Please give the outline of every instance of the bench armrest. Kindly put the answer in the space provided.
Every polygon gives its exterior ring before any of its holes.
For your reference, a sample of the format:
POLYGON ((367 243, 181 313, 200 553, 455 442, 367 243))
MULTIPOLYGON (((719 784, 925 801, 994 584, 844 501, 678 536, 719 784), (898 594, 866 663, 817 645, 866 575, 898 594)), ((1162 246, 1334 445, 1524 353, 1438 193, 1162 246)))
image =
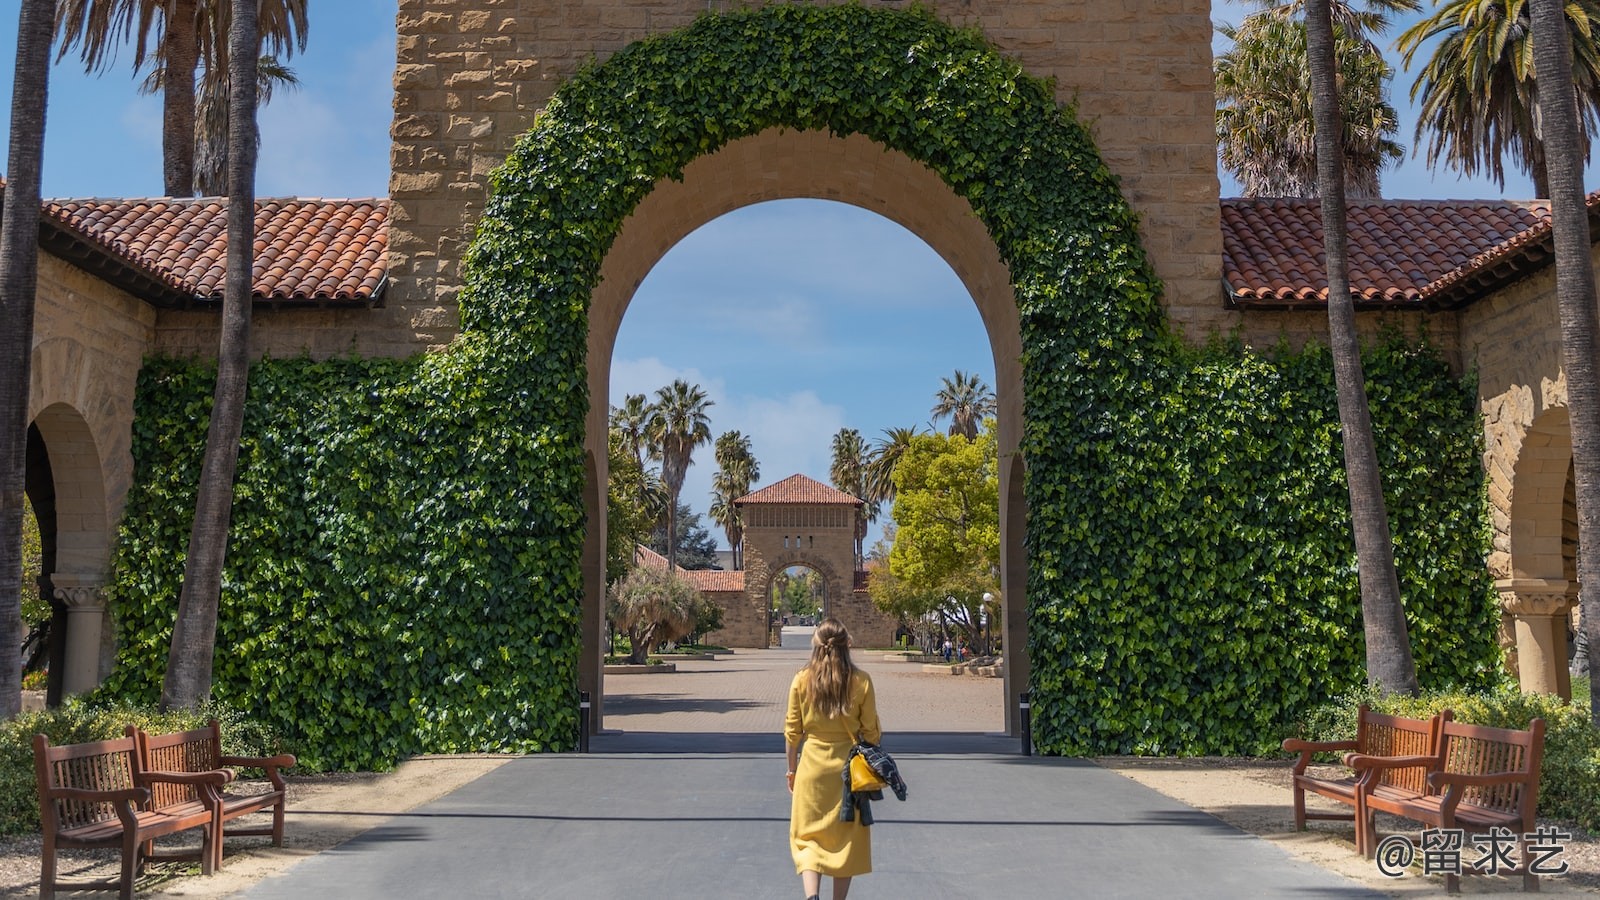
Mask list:
POLYGON ((280 754, 275 756, 268 757, 222 756, 219 760, 219 764, 225 766, 236 766, 250 768, 284 768, 291 767, 297 764, 297 758, 292 754, 280 754))
POLYGON ((195 785, 207 785, 219 787, 235 780, 236 776, 232 771, 223 769, 193 773, 162 771, 147 771, 138 773, 137 777, 140 781, 195 785))
POLYGON ((1309 741, 1296 738, 1288 738, 1282 741, 1282 749, 1286 752, 1332 752, 1342 750, 1356 750, 1360 747, 1356 740, 1329 741, 1309 741))
POLYGON ((276 791, 286 791, 286 783, 280 771, 283 768, 291 767, 297 764, 297 758, 292 754, 281 754, 269 757, 223 756, 218 760, 220 765, 262 769, 276 791))
POLYGON ((1356 750, 1360 745, 1354 740, 1317 742, 1294 738, 1287 738, 1282 743, 1282 749, 1287 752, 1296 752, 1300 755, 1293 768, 1293 775, 1297 777, 1303 775, 1311 760, 1312 755, 1319 752, 1332 752, 1340 750, 1356 750))
POLYGON ((1438 758, 1432 755, 1378 756, 1348 752, 1343 758, 1344 764, 1352 769, 1367 770, 1419 767, 1429 767, 1437 764, 1438 758))

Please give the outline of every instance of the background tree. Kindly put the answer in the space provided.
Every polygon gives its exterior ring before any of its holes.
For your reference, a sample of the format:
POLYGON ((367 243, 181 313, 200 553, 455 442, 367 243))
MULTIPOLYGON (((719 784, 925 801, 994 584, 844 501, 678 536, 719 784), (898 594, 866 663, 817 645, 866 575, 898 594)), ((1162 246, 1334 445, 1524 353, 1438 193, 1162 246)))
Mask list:
POLYGON ((995 414, 997 409, 995 394, 977 375, 955 370, 953 378, 943 378, 943 385, 936 395, 936 402, 931 412, 935 422, 948 415, 951 419, 948 434, 960 434, 971 440, 975 438, 983 419, 995 414))
POLYGON ((636 545, 649 543, 654 523, 664 514, 667 498, 665 489, 653 472, 642 468, 626 447, 623 437, 615 428, 608 433, 609 468, 607 502, 607 584, 614 584, 624 577, 635 563, 636 545))
POLYGON ((257 28, 257 0, 234 0, 230 37, 233 93, 231 100, 227 262, 216 385, 183 581, 161 697, 162 708, 192 708, 206 700, 210 692, 222 573, 225 561, 248 376, 253 283, 256 146, 256 92, 259 39, 257 28))
MULTIPOLYGON (((1578 91, 1551 90, 1540 93, 1538 107, 1543 123, 1556 256, 1557 297, 1563 337, 1562 362, 1567 384, 1579 533, 1577 565, 1590 686, 1590 720, 1600 729, 1600 372, 1595 371, 1600 350, 1600 321, 1597 317, 1591 239, 1582 173, 1587 151, 1578 91)), ((1566 38, 1570 14, 1559 0, 1535 0, 1532 14, 1537 68, 1548 75, 1548 83, 1566 84, 1572 81, 1572 48, 1566 38)))
POLYGON ((830 479, 834 487, 863 501, 857 512, 854 534, 855 544, 853 563, 858 570, 864 561, 864 541, 869 523, 879 517, 880 504, 868 495, 867 485, 868 448, 859 431, 843 427, 832 439, 832 461, 830 467, 830 479))
POLYGON ((1316 130, 1318 184, 1323 222, 1330 338, 1357 557, 1369 683, 1382 690, 1415 694, 1418 687, 1394 562, 1392 541, 1378 463, 1348 277, 1344 163, 1341 142, 1342 127, 1335 59, 1335 40, 1328 0, 1309 0, 1306 7, 1308 50, 1316 130))
POLYGON ((994 429, 989 427, 973 441, 959 435, 925 435, 914 438, 895 471, 896 495, 892 514, 897 527, 888 560, 888 577, 870 576, 869 592, 880 609, 911 621, 936 614, 949 626, 964 632, 971 646, 987 651, 983 594, 997 594, 1000 546, 997 445, 994 429))
MULTIPOLYGON (((717 569, 716 541, 704 523, 700 514, 691 510, 686 502, 679 501, 672 520, 676 538, 670 547, 672 557, 677 567, 688 570, 717 569)), ((650 545, 652 549, 667 557, 669 548, 664 527, 657 518, 657 526, 651 535, 650 545)))
MULTIPOLYGON (((1246 197, 1317 197, 1315 142, 1304 23, 1270 12, 1247 17, 1239 26, 1218 25, 1217 30, 1234 44, 1214 61, 1217 98, 1216 126, 1220 161, 1239 183, 1246 197)), ((1387 101, 1387 86, 1393 71, 1377 49, 1340 31, 1337 38, 1340 100, 1343 110, 1343 148, 1346 156, 1345 187, 1350 196, 1379 197, 1382 169, 1402 159, 1404 149, 1392 139, 1398 129, 1397 113, 1387 101)))
POLYGON ((803 567, 791 567, 774 576, 772 588, 774 607, 781 616, 815 616, 820 614, 824 603, 825 587, 821 576, 814 571, 803 567))
POLYGON ((699 615, 703 596, 682 578, 666 569, 637 566, 609 592, 608 616, 616 629, 628 636, 630 643, 629 663, 645 664, 649 651, 664 642, 676 640, 691 633, 699 615))
POLYGON ((20 712, 21 647, 24 639, 21 606, 23 511, 25 501, 26 453, 41 202, 41 185, 52 20, 49 0, 22 0, 19 7, 17 40, 3 213, 0 217, 0 718, 12 718, 20 712))
MULTIPOLYGON (((196 114, 200 96, 228 97, 229 39, 232 16, 228 0, 56 0, 56 31, 61 40, 60 57, 76 46, 87 72, 102 72, 112 64, 120 47, 131 40, 134 45, 133 69, 137 72, 148 64, 152 69, 141 90, 162 93, 164 191, 170 196, 191 196, 199 188, 195 164, 198 134, 209 131, 214 144, 225 143, 228 132, 226 118, 206 120, 196 114), (205 84, 197 91, 196 74, 205 84)), ((259 56, 265 44, 268 76, 277 71, 289 72, 278 62, 305 48, 307 33, 307 0, 261 0, 257 23, 261 39, 252 55, 259 56)))
POLYGON ((750 439, 738 431, 728 431, 717 438, 714 455, 719 469, 713 479, 712 488, 713 500, 710 512, 712 520, 722 527, 728 539, 735 571, 743 568, 742 537, 742 522, 740 513, 734 502, 750 492, 752 485, 760 479, 759 464, 753 454, 750 439))
POLYGON ((881 503, 893 501, 894 496, 893 471, 912 439, 920 432, 915 428, 892 428, 884 430, 884 437, 874 444, 867 460, 865 478, 865 489, 872 500, 881 503))
MULTIPOLYGON (((669 386, 658 389, 655 403, 650 407, 647 422, 648 444, 652 457, 661 461, 661 477, 669 492, 667 534, 677 534, 675 518, 678 510, 678 499, 695 448, 711 440, 709 420, 706 411, 713 403, 698 385, 692 386, 679 378, 669 386)), ((676 564, 676 541, 668 543, 666 553, 670 566, 676 564)))
POLYGON ((648 444, 648 428, 650 407, 644 394, 627 394, 621 406, 611 406, 609 418, 609 428, 620 435, 623 448, 632 456, 640 470, 644 470, 648 444))
MULTIPOLYGON (((1536 197, 1551 195, 1544 143, 1540 135, 1536 54, 1528 0, 1446 0, 1429 16, 1404 32, 1397 42, 1408 70, 1423 47, 1438 40, 1412 87, 1411 98, 1420 101, 1417 140, 1429 134, 1426 161, 1432 166, 1439 162, 1470 177, 1482 171, 1503 188, 1505 158, 1532 178, 1536 197)), ((1576 85, 1580 159, 1588 159, 1590 135, 1600 114, 1600 55, 1594 32, 1600 13, 1596 0, 1570 0, 1564 4, 1571 74, 1568 80, 1576 85)))

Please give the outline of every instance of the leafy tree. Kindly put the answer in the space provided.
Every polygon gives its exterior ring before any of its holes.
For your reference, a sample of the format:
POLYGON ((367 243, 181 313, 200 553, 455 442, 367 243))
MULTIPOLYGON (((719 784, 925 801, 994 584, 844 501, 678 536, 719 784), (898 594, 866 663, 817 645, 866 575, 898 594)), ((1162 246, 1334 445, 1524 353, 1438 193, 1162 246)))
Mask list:
POLYGON ((24 624, 48 621, 52 614, 52 609, 48 600, 40 595, 37 577, 42 567, 42 539, 36 516, 29 501, 24 494, 23 507, 21 607, 24 624))
MULTIPOLYGON (((159 89, 163 97, 163 145, 165 193, 171 196, 191 196, 203 186, 196 174, 195 159, 201 136, 211 149, 225 143, 229 130, 225 112, 217 109, 228 95, 231 13, 228 0, 56 0, 56 16, 61 58, 75 45, 87 72, 102 72, 114 62, 119 47, 131 39, 134 44, 133 68, 137 71, 150 64, 151 72, 140 89, 149 94, 159 89), (210 116, 196 115, 202 97, 215 97, 210 116), (196 73, 202 76, 198 92, 196 86, 196 73)), ((259 40, 248 52, 257 60, 255 68, 271 79, 284 72, 290 84, 294 76, 278 62, 305 48, 307 33, 307 0, 263 0, 258 7, 259 40), (268 54, 257 57, 264 43, 268 54)), ((226 172, 226 159, 210 151, 218 178, 226 172)), ((271 98, 269 85, 258 102, 271 98)))
POLYGON ((801 616, 813 616, 819 614, 824 600, 825 587, 819 574, 808 568, 786 570, 775 575, 773 584, 774 602, 781 614, 801 616))
MULTIPOLYGON (((1430 166, 1440 162, 1468 176, 1483 172, 1503 188, 1505 158, 1532 178, 1536 197, 1550 196, 1547 151, 1541 138, 1536 50, 1528 0, 1446 0, 1428 17, 1404 32, 1397 42, 1408 70, 1424 45, 1434 44, 1433 52, 1412 86, 1411 97, 1420 100, 1417 139, 1430 134, 1426 159, 1430 166)), ((1600 22, 1600 5, 1593 0, 1570 0, 1564 4, 1571 76, 1560 82, 1576 84, 1580 159, 1588 159, 1589 136, 1600 117, 1600 51, 1593 31, 1600 22)))
POLYGON ((28 415, 35 302, 37 285, 38 231, 41 208, 40 184, 42 168, 51 32, 50 0, 22 0, 19 8, 7 175, 0 224, 0 718, 8 719, 20 713, 22 624, 21 594, 28 415))
MULTIPOLYGON (((1271 12, 1248 16, 1239 26, 1218 25, 1217 31, 1234 43, 1231 49, 1217 57, 1214 64, 1217 96, 1216 129, 1221 164, 1238 180, 1246 197, 1317 197, 1316 154, 1304 24, 1271 12)), ((1346 192, 1355 197, 1379 196, 1381 170, 1403 157, 1403 148, 1392 139, 1398 128, 1397 113, 1387 101, 1387 84, 1393 72, 1378 49, 1340 32, 1337 39, 1340 99, 1343 109, 1346 192)))
POLYGON ((833 437, 830 476, 833 486, 845 493, 862 500, 862 505, 858 507, 854 533, 855 543, 853 564, 859 569, 864 559, 864 541, 869 523, 877 519, 881 508, 879 503, 868 496, 867 486, 868 450, 859 430, 843 428, 833 437))
POLYGON ((921 435, 913 439, 895 470, 896 497, 892 511, 897 528, 888 558, 887 577, 880 570, 869 577, 869 593, 881 610, 912 620, 935 614, 950 626, 965 632, 971 645, 988 649, 984 629, 984 594, 997 594, 1000 547, 997 444, 992 419, 974 441, 960 435, 921 435))
MULTIPOLYGON (((688 570, 717 569, 716 541, 704 523, 701 515, 691 510, 687 503, 679 501, 673 519, 677 537, 671 548, 677 567, 688 570)), ((668 555, 668 547, 665 537, 665 529, 658 526, 651 536, 650 548, 664 556, 668 555)))
POLYGON ((734 502, 750 492, 752 484, 760 479, 759 464, 753 454, 749 437, 738 431, 728 431, 717 438, 715 449, 718 471, 713 479, 711 517, 726 533, 733 556, 733 567, 737 570, 743 568, 742 540, 742 519, 734 502))
MULTIPOLYGON (((1586 199, 1582 178, 1587 146, 1576 92, 1550 91, 1540 94, 1539 105, 1544 131, 1556 256, 1557 298, 1563 338, 1562 362, 1567 381, 1579 533, 1577 565, 1590 686, 1590 722, 1600 729, 1600 373, 1595 370, 1600 350, 1600 326, 1595 303, 1595 285, 1586 199)), ((1557 85, 1572 81, 1573 55, 1564 34, 1570 24, 1571 8, 1550 0, 1535 0, 1532 11, 1537 67, 1557 85)))
MULTIPOLYGON (((695 448, 711 440, 711 434, 707 409, 714 404, 699 387, 678 379, 672 385, 658 389, 656 402, 650 407, 647 422, 648 445, 652 458, 662 461, 661 477, 668 489, 671 502, 668 507, 667 534, 678 534, 674 518, 678 509, 678 499, 695 448)), ((676 542, 672 542, 665 552, 670 566, 676 564, 676 542)))
POLYGON ((993 391, 975 374, 970 375, 956 369, 953 378, 943 378, 943 385, 936 395, 936 402, 931 412, 935 421, 946 416, 951 418, 948 434, 960 434, 971 440, 975 438, 983 420, 997 412, 996 398, 993 391))
POLYGON ((1343 148, 1336 136, 1343 133, 1335 60, 1335 38, 1328 0, 1309 0, 1306 7, 1309 62, 1316 127, 1318 188, 1321 197, 1328 290, 1329 340, 1332 354, 1357 557, 1369 683, 1382 690, 1416 694, 1418 686, 1394 561, 1393 546, 1381 480, 1349 285, 1343 148))
POLYGON ((681 577, 666 569, 637 566, 609 592, 608 617, 616 629, 628 636, 630 643, 629 663, 644 664, 650 650, 663 642, 676 640, 693 632, 704 599, 702 594, 681 577))
POLYGON ((607 584, 613 584, 625 576, 634 563, 636 544, 650 542, 653 523, 658 521, 665 509, 666 491, 652 471, 642 469, 626 447, 623 435, 616 429, 611 429, 608 435, 609 470, 607 500, 607 584))
POLYGON ((234 485, 247 389, 253 285, 257 91, 257 0, 234 0, 230 34, 231 85, 227 263, 216 384, 181 592, 160 703, 164 709, 198 707, 210 695, 218 611, 234 494, 234 485))

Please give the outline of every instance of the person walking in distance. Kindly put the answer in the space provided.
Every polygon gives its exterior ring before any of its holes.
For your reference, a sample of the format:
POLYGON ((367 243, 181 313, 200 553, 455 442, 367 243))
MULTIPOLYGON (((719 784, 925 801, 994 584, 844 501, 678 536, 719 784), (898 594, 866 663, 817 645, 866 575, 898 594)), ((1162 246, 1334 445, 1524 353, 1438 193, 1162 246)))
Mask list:
POLYGON ((859 820, 841 821, 843 772, 856 739, 879 744, 881 732, 870 676, 853 666, 849 653, 849 635, 843 624, 829 616, 817 626, 811 640, 811 659, 791 682, 785 724, 787 780, 792 797, 790 833, 791 851, 807 900, 820 900, 821 877, 832 876, 834 900, 845 900, 853 877, 871 872, 870 829, 859 820))

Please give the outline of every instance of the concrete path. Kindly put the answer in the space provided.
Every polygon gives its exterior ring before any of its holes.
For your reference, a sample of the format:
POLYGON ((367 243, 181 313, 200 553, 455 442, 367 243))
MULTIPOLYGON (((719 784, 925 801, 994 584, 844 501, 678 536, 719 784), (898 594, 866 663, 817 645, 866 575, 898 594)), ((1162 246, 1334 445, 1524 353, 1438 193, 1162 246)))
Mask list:
MULTIPOLYGON (((799 648, 737 654, 714 662, 684 663, 676 675, 609 677, 607 733, 594 739, 591 755, 545 755, 516 759, 440 800, 399 816, 242 894, 254 900, 325 897, 353 900, 404 897, 475 898, 777 898, 801 896, 787 847, 789 797, 784 787, 781 724, 787 685, 806 654, 799 648)), ((884 662, 862 652, 856 660, 873 673, 889 748, 910 786, 909 800, 874 803, 874 873, 856 880, 851 898, 1240 897, 1244 896, 1381 897, 1131 781, 1083 761, 1019 756, 1015 740, 998 734, 1003 719, 998 680, 924 674, 914 665, 884 662)))

